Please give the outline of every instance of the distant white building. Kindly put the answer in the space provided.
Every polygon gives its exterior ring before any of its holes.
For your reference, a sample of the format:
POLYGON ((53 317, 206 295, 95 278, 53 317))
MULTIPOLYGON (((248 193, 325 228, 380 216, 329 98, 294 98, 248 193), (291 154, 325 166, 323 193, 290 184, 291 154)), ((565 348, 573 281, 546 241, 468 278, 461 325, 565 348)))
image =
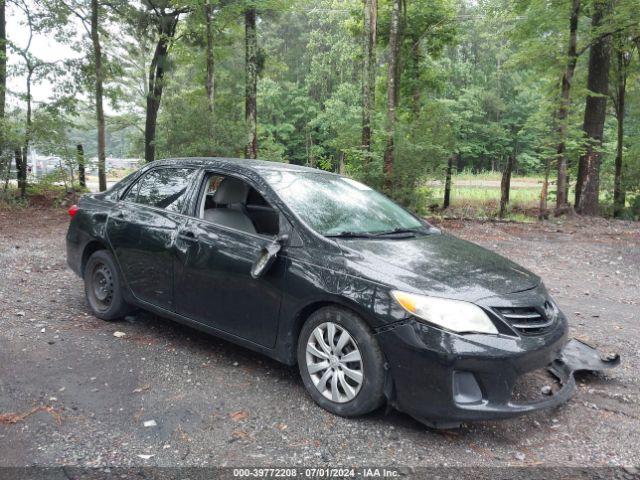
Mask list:
MULTIPOLYGON (((70 168, 65 163, 61 157, 55 156, 40 155, 33 149, 27 159, 29 173, 38 177, 52 172, 61 168, 70 168)), ((142 164, 144 160, 137 158, 126 158, 106 157, 106 169, 107 173, 113 169, 138 169, 142 164)), ((86 169, 87 173, 97 173, 97 165, 98 161, 97 157, 86 158, 86 169)))

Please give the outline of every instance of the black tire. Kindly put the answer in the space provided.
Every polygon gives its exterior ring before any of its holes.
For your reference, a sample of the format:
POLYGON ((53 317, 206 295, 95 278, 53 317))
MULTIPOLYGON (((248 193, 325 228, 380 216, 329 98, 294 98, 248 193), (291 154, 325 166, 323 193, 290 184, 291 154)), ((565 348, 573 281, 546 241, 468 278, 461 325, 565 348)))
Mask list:
MULTIPOLYGON (((354 313, 346 309, 335 306, 329 306, 318 310, 311 315, 302 327, 298 340, 297 357, 300 374, 307 390, 316 403, 326 410, 339 416, 350 417, 364 415, 380 407, 384 401, 384 383, 385 379, 384 358, 382 351, 378 343, 367 324, 354 313), (323 383, 321 379, 313 379, 307 364, 307 343, 316 341, 311 337, 316 328, 330 322, 336 324, 350 335, 355 342, 355 347, 360 353, 362 373, 362 381, 355 396, 348 401, 346 394, 341 402, 337 402, 324 396, 314 382, 323 383)), ((325 386, 330 384, 331 378, 325 381, 325 386)), ((326 394, 332 394, 325 389, 326 394)), ((325 361, 319 358, 320 363, 325 361)), ((338 343, 339 338, 334 344, 338 343)))
POLYGON ((98 250, 91 255, 87 262, 84 273, 85 293, 88 304, 93 314, 97 317, 104 320, 109 321, 119 320, 132 310, 130 305, 125 302, 122 293, 122 284, 119 276, 119 272, 112 254, 106 250, 98 250))

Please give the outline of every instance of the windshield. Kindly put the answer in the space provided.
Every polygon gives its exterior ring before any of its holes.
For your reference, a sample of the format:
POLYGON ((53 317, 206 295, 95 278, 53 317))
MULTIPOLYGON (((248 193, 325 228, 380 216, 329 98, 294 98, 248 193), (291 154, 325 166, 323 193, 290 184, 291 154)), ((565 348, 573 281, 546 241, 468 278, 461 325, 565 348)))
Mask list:
POLYGON ((326 236, 350 234, 374 234, 408 230, 418 230, 423 228, 423 224, 412 215, 386 197, 367 186, 353 180, 335 175, 310 173, 270 171, 263 174, 267 181, 287 205, 306 223, 317 232, 326 236))

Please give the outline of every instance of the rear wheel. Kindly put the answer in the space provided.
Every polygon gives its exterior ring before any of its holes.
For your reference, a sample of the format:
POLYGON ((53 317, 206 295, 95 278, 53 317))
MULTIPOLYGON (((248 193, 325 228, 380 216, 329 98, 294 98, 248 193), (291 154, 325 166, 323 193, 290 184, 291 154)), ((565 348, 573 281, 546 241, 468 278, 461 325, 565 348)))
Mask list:
POLYGON ((117 269, 112 254, 106 250, 100 250, 93 253, 87 262, 84 273, 85 291, 88 304, 95 316, 104 320, 116 320, 121 318, 129 312, 131 308, 124 300, 121 289, 121 284, 117 269))
POLYGON ((323 408, 335 414, 343 416, 356 416, 368 413, 379 407, 383 401, 384 371, 384 359, 380 347, 364 321, 352 312, 338 307, 325 307, 313 313, 305 323, 299 336, 297 354, 299 368, 305 387, 314 400, 323 408))

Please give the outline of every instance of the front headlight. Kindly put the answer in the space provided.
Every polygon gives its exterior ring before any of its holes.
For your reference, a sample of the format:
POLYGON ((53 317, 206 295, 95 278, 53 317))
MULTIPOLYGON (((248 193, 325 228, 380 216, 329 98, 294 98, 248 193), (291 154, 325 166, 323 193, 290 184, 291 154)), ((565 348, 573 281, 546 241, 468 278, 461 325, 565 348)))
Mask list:
POLYGON ((392 295, 401 307, 414 316, 449 330, 460 333, 464 332, 468 333, 473 332, 478 333, 497 334, 498 332, 494 324, 481 308, 470 302, 426 296, 398 291, 391 291, 392 295))

